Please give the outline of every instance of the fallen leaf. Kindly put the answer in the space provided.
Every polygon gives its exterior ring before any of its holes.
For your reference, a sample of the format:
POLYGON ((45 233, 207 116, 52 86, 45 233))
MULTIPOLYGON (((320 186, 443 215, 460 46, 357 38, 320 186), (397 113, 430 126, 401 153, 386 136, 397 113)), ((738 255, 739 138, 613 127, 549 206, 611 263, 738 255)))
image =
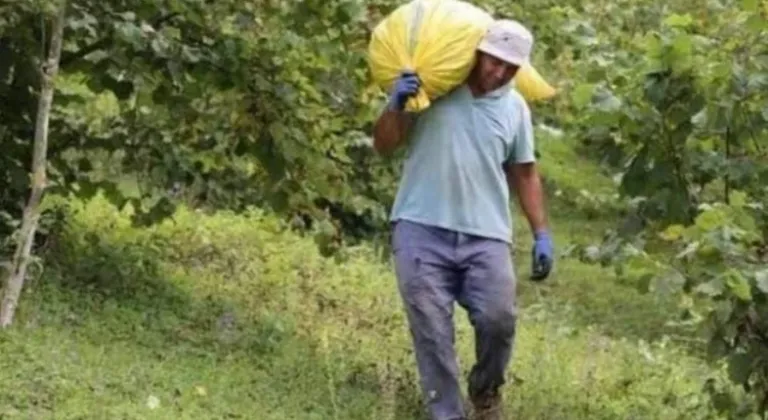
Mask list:
POLYGON ((147 400, 147 404, 146 402, 148 408, 153 410, 159 407, 160 403, 160 399, 153 395, 150 395, 147 400))

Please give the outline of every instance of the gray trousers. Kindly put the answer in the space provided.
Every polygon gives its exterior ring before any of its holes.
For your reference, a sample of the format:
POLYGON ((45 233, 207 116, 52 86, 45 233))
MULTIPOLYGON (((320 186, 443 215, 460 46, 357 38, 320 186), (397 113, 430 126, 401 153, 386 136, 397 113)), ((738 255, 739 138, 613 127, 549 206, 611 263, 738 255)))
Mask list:
POLYGON ((415 353, 420 378, 421 390, 432 418, 442 420, 467 418, 461 393, 458 364, 454 346, 455 337, 453 319, 455 302, 467 311, 475 333, 475 352, 476 362, 469 373, 468 394, 474 396, 495 393, 505 382, 505 370, 510 360, 515 333, 516 315, 516 282, 508 244, 501 241, 473 236, 402 220, 394 224, 392 241, 399 292, 403 300, 415 353))

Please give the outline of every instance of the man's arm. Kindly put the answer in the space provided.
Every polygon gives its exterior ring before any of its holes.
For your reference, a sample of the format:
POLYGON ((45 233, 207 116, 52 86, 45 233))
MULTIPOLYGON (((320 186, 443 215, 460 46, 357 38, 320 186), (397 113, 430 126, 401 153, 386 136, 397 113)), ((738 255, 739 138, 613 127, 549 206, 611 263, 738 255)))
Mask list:
POLYGON ((378 154, 383 155, 389 154, 402 144, 412 123, 413 116, 405 111, 405 107, 409 98, 417 94, 420 87, 421 83, 416 73, 409 71, 403 71, 394 84, 393 89, 385 109, 375 124, 373 132, 374 142, 373 148, 378 154))
POLYGON ((510 190, 515 192, 519 203, 529 223, 531 229, 534 233, 547 230, 547 222, 542 184, 535 162, 528 162, 524 163, 510 163, 506 169, 507 179, 510 190))
POLYGON ((533 126, 529 108, 525 102, 521 100, 519 109, 520 113, 518 121, 515 146, 506 167, 507 182, 510 189, 514 190, 523 211, 529 223, 534 239, 532 254, 532 280, 540 281, 548 277, 553 265, 553 246, 546 216, 543 190, 541 180, 537 169, 534 149, 533 126))
POLYGON ((404 142, 412 123, 413 116, 405 112, 388 109, 381 114, 374 127, 373 135, 374 141, 373 147, 376 152, 381 155, 387 155, 394 151, 404 142))
POLYGON ((516 122, 515 145, 506 163, 507 182, 511 192, 515 192, 521 207, 528 220, 531 230, 535 234, 546 229, 547 224, 544 206, 543 190, 536 164, 534 145, 534 136, 531 112, 523 97, 518 97, 517 108, 518 113, 516 122))

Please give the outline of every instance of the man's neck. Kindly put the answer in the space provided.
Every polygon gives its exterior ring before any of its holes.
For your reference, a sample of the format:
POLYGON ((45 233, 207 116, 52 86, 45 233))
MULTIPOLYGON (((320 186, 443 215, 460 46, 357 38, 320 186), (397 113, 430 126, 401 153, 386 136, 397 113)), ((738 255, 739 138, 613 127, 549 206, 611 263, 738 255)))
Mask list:
POLYGON ((501 89, 509 85, 503 85, 498 87, 494 89, 487 90, 482 88, 480 84, 470 83, 472 82, 467 82, 466 85, 473 97, 478 98, 493 95, 501 89))
POLYGON ((467 86, 474 97, 480 97, 485 95, 489 92, 481 88, 481 86, 477 83, 471 82, 473 81, 467 81, 467 86))

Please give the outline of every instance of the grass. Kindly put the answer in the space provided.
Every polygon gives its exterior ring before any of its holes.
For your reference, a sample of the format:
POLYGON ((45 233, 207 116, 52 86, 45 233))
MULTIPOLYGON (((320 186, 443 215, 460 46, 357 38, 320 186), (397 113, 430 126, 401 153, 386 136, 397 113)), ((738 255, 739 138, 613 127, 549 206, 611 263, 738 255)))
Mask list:
MULTIPOLYGON (((289 232, 269 215, 257 211, 241 216, 224 213, 208 216, 184 209, 171 221, 149 229, 131 228, 126 214, 116 212, 98 198, 88 203, 71 202, 68 227, 50 247, 45 272, 28 283, 14 328, 0 333, 0 404, 0 418, 114 419, 415 419, 424 418, 407 330, 391 267, 381 263, 364 247, 347 250, 351 260, 341 265, 319 256, 312 241, 289 232)), ((553 276, 544 284, 528 282, 530 241, 523 218, 518 214, 516 255, 519 280, 521 316, 506 398, 508 412, 517 419, 652 419, 715 418, 702 391, 703 380, 722 376, 673 339, 666 324, 672 305, 616 281, 610 271, 569 259, 559 259, 553 276)), ((543 142, 544 154, 553 157, 543 170, 551 180, 572 189, 610 184, 580 158, 554 142, 543 142)), ((558 245, 587 238, 601 233, 602 224, 555 200, 552 221, 558 245)), ((471 331, 465 313, 457 311, 458 350, 465 375, 473 360, 471 331)))

